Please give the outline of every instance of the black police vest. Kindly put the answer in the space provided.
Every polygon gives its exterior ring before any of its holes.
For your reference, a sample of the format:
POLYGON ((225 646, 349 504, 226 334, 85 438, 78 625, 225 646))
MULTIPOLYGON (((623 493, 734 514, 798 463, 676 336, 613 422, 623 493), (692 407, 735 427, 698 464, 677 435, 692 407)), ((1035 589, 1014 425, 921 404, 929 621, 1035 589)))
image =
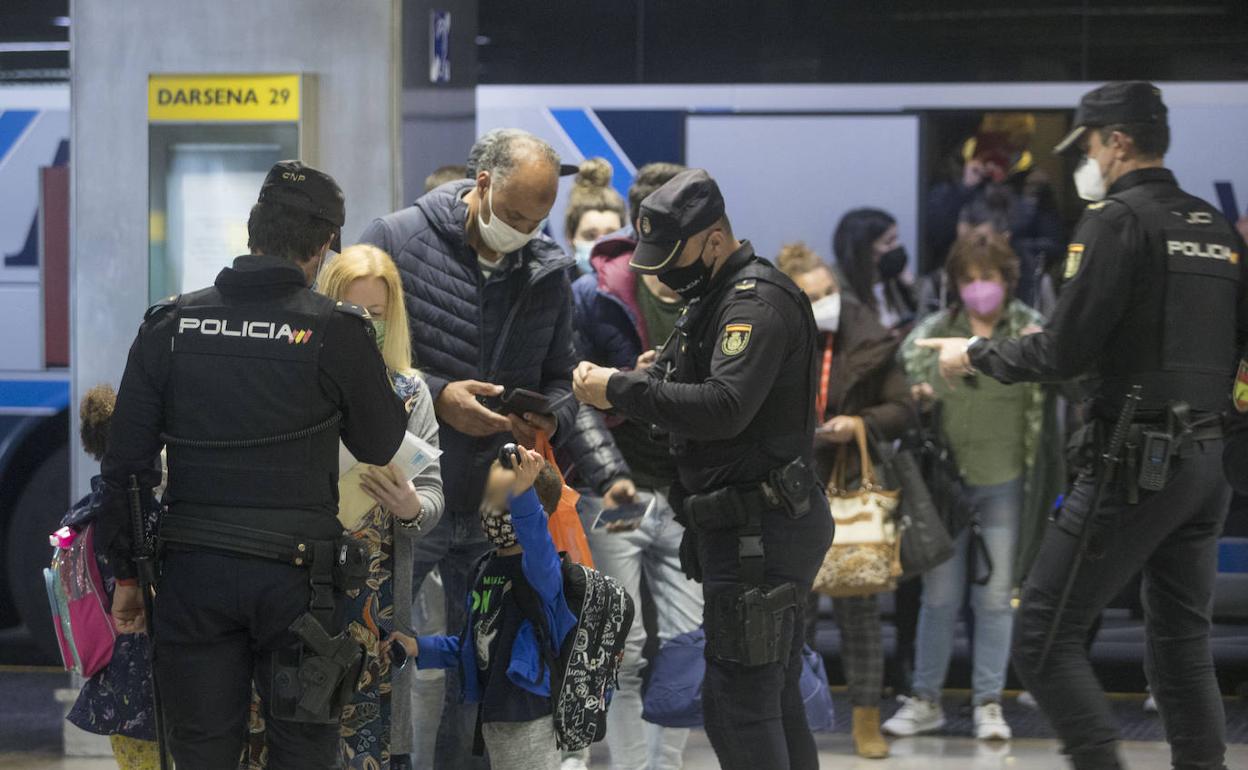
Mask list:
MULTIPOLYGON (((173 511, 212 517, 214 509, 260 508, 337 514, 338 409, 320 389, 318 360, 322 339, 335 307, 333 300, 302 288, 275 298, 244 302, 225 297, 217 288, 211 288, 178 298, 174 307, 171 368, 166 395, 165 431, 169 472, 167 494, 173 511)), ((246 519, 254 526, 264 527, 263 514, 246 519)), ((220 518, 236 518, 227 511, 220 518)))
POLYGON ((673 379, 678 382, 703 382, 709 377, 711 360, 719 341, 720 330, 713 323, 726 297, 744 282, 755 281, 780 288, 794 303, 795 317, 801 318, 807 345, 797 344, 792 355, 787 358, 755 416, 740 434, 730 439, 718 441, 701 441, 694 438, 673 438, 673 451, 680 465, 700 467, 709 471, 732 469, 733 477, 720 483, 742 483, 763 480, 769 471, 798 458, 812 459, 815 422, 814 406, 818 372, 814 353, 817 334, 808 298, 786 276, 765 260, 755 257, 729 277, 713 292, 705 296, 677 323, 676 338, 679 343, 673 379))
POLYGON ((1169 403, 1183 401, 1196 411, 1223 412, 1237 360, 1236 323, 1243 276, 1239 243, 1230 224, 1208 203, 1185 193, 1173 184, 1143 182, 1109 197, 1128 208, 1135 221, 1134 231, 1141 240, 1132 252, 1149 260, 1141 276, 1145 284, 1136 287, 1135 297, 1106 351, 1100 367, 1103 394, 1122 394, 1133 384, 1142 385, 1143 411, 1162 409, 1169 403))

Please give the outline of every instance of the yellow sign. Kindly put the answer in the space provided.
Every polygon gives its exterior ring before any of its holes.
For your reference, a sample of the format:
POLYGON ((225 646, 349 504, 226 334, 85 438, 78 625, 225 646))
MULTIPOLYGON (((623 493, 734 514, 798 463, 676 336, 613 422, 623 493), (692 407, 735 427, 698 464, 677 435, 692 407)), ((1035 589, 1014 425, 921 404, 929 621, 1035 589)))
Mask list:
POLYGON ((148 121, 199 122, 296 122, 300 116, 300 75, 274 74, 270 75, 150 75, 148 89, 148 121))

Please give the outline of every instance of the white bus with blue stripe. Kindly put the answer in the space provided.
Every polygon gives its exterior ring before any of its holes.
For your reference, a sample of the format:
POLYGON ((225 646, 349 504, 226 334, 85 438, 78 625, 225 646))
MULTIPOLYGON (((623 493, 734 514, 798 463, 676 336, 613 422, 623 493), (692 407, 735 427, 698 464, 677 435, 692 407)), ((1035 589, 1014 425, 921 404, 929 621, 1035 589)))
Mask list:
POLYGON ((58 661, 41 574, 49 555, 47 536, 68 507, 70 383, 68 321, 68 195, 69 89, 67 85, 0 87, 0 565, 0 639, 11 652, 15 643, 31 648, 20 659, 53 663, 58 661))

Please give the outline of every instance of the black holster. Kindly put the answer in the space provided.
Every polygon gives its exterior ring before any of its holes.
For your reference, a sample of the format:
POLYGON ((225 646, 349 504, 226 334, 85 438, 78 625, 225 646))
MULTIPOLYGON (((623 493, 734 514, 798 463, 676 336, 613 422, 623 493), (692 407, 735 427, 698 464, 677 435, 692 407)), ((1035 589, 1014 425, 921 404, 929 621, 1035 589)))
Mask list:
POLYGON ((707 604, 705 616, 707 643, 707 655, 717 660, 748 666, 767 665, 787 660, 796 628, 796 614, 798 606, 797 588, 791 583, 785 583, 773 588, 740 585, 724 591, 707 604))
POLYGON ((812 495, 817 485, 815 475, 804 459, 800 458, 769 472, 766 482, 725 487, 701 494, 689 495, 684 502, 684 511, 691 526, 700 532, 742 528, 749 525, 752 516, 757 516, 763 511, 782 510, 792 519, 800 519, 811 511, 812 495))
POLYGON ((273 681, 271 711, 278 718, 294 722, 332 724, 338 723, 343 708, 349 703, 358 683, 363 663, 363 648, 344 631, 331 637, 322 624, 310 612, 302 614, 289 628, 299 642, 274 652, 272 670, 273 681))
POLYGON ((277 718, 289 721, 324 724, 336 723, 357 686, 363 661, 363 647, 340 629, 337 596, 363 587, 368 576, 369 562, 366 545, 347 534, 335 540, 313 540, 204 519, 166 514, 159 535, 163 542, 197 547, 280 562, 307 569, 312 593, 308 611, 298 617, 289 629, 298 641, 273 652, 272 667, 273 681, 271 711, 277 718))

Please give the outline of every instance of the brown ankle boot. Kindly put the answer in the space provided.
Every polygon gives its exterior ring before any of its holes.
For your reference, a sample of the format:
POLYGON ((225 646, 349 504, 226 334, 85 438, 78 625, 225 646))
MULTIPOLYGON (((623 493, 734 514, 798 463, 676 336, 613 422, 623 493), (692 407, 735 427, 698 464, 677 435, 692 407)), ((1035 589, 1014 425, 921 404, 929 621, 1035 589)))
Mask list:
POLYGON ((872 759, 882 759, 889 756, 889 747, 880 730, 880 708, 854 707, 853 712, 853 720, 852 735, 856 751, 859 756, 872 759))

